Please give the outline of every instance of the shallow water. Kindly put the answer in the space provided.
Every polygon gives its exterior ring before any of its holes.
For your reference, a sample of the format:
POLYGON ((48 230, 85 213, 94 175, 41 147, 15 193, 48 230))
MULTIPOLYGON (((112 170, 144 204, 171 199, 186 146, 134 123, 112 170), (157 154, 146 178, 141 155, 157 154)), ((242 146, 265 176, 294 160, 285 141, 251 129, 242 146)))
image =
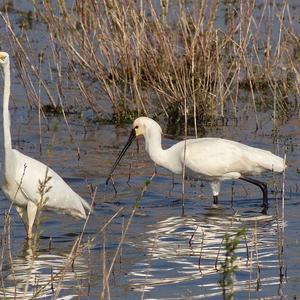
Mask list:
MULTIPOLYGON (((143 140, 140 144, 140 151, 133 145, 115 172, 114 181, 117 192, 116 196, 111 184, 105 187, 105 179, 118 153, 126 141, 130 130, 129 126, 98 125, 75 115, 67 115, 72 137, 62 117, 47 114, 47 120, 42 119, 41 136, 39 132, 38 111, 28 109, 26 97, 13 69, 13 90, 11 108, 13 145, 22 152, 44 162, 56 171, 82 196, 91 203, 89 184, 97 188, 94 211, 87 224, 81 245, 73 264, 68 261, 77 238, 85 223, 62 215, 45 213, 41 229, 41 237, 36 250, 26 242, 24 228, 13 207, 10 212, 11 220, 8 236, 3 226, 5 213, 10 207, 10 203, 0 191, 0 209, 2 230, 1 249, 1 298, 31 299, 31 297, 47 299, 98 299, 103 289, 104 277, 111 265, 129 220, 131 220, 123 242, 116 258, 106 289, 105 298, 118 299, 221 299, 222 289, 219 283, 222 275, 221 265, 225 260, 224 237, 226 232, 234 236, 241 228, 246 228, 246 233, 235 250, 237 268, 231 288, 237 299, 276 298, 291 298, 300 296, 299 248, 300 206, 299 174, 297 170, 300 164, 300 126, 298 117, 292 114, 286 122, 278 122, 278 136, 272 136, 273 124, 269 113, 259 113, 260 128, 255 132, 254 116, 249 112, 235 124, 205 129, 205 135, 227 138, 272 151, 281 156, 286 150, 288 166, 285 183, 284 219, 282 219, 282 175, 276 175, 274 182, 271 173, 259 177, 269 184, 270 208, 266 217, 261 215, 261 192, 255 187, 243 182, 225 182, 222 187, 219 207, 212 207, 211 191, 206 183, 190 181, 186 183, 186 190, 183 216, 181 197, 181 176, 173 178, 169 172, 160 168, 141 199, 139 207, 130 219, 136 200, 140 195, 146 180, 152 176, 155 168, 143 148, 143 140), (102 230, 109 219, 118 213, 106 229, 102 230), (40 137, 43 144, 40 152, 40 137)), ((171 145, 177 140, 164 139, 165 148, 171 145)), ((44 40, 37 37, 33 44, 42 44, 44 40)))
MULTIPOLYGON (((218 298, 223 294, 219 282, 221 275, 221 265, 225 257, 223 239, 225 233, 235 235, 240 228, 247 228, 246 236, 242 238, 236 250, 238 268, 235 273, 233 289, 237 298, 254 298, 284 295, 289 297, 300 294, 298 269, 299 253, 299 177, 296 170, 299 165, 299 141, 298 120, 294 117, 280 127, 278 143, 274 148, 280 150, 281 156, 286 143, 288 166, 285 184, 285 222, 277 217, 276 205, 281 217, 281 175, 277 175, 274 188, 271 173, 260 177, 269 184, 270 206, 268 217, 260 215, 261 195, 258 189, 246 183, 226 181, 222 187, 219 208, 212 207, 211 193, 207 184, 199 182, 186 182, 185 213, 182 217, 181 196, 181 178, 176 176, 173 180, 169 172, 159 167, 141 202, 141 206, 133 217, 110 278, 109 289, 112 299, 185 299, 218 298), (281 260, 280 251, 281 236, 284 240, 283 254, 281 260)), ((86 124, 85 129, 81 122, 69 116, 73 137, 71 142, 64 119, 48 116, 49 127, 57 126, 56 132, 42 127, 43 148, 40 156, 37 112, 20 107, 11 110, 13 143, 21 151, 46 163, 65 178, 68 183, 81 195, 90 201, 89 183, 97 186, 96 205, 85 230, 82 244, 85 248, 75 260, 74 266, 65 269, 67 258, 78 235, 82 229, 84 223, 62 215, 45 213, 38 250, 32 253, 26 242, 24 228, 14 209, 11 210, 11 249, 4 248, 2 264, 2 292, 7 297, 14 294, 31 295, 53 297, 57 286, 61 286, 59 297, 80 295, 82 299, 98 298, 102 290, 104 261, 108 270, 135 203, 146 181, 153 174, 154 166, 145 152, 141 140, 139 154, 133 145, 113 177, 118 194, 114 193, 112 186, 105 187, 105 179, 118 152, 127 140, 129 128, 119 128, 109 125, 86 124), (120 208, 124 208, 101 235, 95 234, 120 208), (127 185, 130 164, 131 179, 127 185), (88 240, 95 238, 92 244, 88 245, 88 240), (78 161, 78 147, 81 153, 78 161)), ((263 130, 256 132, 246 129, 249 125, 222 127, 207 130, 206 135, 230 138, 252 145, 272 150, 271 122, 266 120, 263 130)), ((8 209, 10 204, 1 193, 1 215, 8 209)), ((163 143, 166 147, 175 142, 166 138, 163 143)))

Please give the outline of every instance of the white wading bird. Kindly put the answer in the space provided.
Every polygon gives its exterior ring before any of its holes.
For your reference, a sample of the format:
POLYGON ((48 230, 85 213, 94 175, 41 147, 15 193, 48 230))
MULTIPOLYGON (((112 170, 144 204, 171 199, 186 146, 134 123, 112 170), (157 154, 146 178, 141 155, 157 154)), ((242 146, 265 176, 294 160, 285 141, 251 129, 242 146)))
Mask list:
POLYGON ((90 205, 69 187, 60 176, 46 165, 12 148, 10 129, 9 100, 10 92, 10 70, 9 55, 4 52, 0 52, 0 64, 3 69, 4 77, 4 87, 3 102, 1 106, 3 113, 3 123, 0 122, 3 127, 3 139, 2 143, 4 156, 1 162, 2 182, 2 190, 7 198, 13 203, 25 226, 28 239, 32 239, 32 229, 41 197, 39 190, 41 186, 41 182, 45 182, 45 176, 49 177, 44 190, 49 189, 44 196, 43 210, 49 210, 70 215, 77 218, 86 219, 85 209, 90 210, 90 205))
POLYGON ((184 165, 188 176, 200 178, 209 182, 213 193, 213 203, 218 205, 218 198, 221 182, 229 179, 240 179, 256 185, 262 190, 263 196, 262 213, 267 214, 268 202, 267 185, 263 182, 247 177, 250 175, 257 175, 266 171, 283 172, 285 167, 283 159, 275 155, 268 151, 248 146, 237 142, 219 138, 205 138, 191 139, 179 142, 168 149, 162 149, 161 140, 162 130, 158 123, 147 117, 139 117, 134 121, 132 130, 128 141, 116 160, 106 181, 106 185, 119 162, 127 150, 134 139, 138 136, 143 135, 145 139, 145 148, 153 161, 158 165, 166 168, 176 174, 182 174, 184 165))

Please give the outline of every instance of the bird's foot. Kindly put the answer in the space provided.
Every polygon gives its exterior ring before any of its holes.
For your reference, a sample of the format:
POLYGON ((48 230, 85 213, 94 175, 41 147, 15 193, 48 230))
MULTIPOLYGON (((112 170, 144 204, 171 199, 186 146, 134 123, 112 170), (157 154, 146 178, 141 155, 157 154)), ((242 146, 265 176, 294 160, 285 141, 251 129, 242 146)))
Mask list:
POLYGON ((217 204, 213 203, 211 207, 214 208, 218 208, 220 206, 217 204))
POLYGON ((262 211, 261 212, 262 214, 267 215, 268 207, 263 205, 262 207, 263 207, 262 211))

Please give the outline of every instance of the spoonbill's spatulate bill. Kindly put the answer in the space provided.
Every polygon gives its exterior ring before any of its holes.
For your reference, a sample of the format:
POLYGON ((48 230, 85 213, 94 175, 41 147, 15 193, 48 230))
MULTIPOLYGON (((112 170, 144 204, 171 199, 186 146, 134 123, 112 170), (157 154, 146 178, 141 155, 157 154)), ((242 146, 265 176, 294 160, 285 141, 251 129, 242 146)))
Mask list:
POLYGON ((4 76, 4 86, 3 101, 1 106, 3 115, 3 122, 0 122, 2 126, 3 136, 2 147, 3 145, 3 155, 1 163, 2 181, 2 190, 7 198, 15 204, 16 209, 22 220, 26 229, 28 238, 32 239, 32 229, 38 208, 50 210, 70 215, 82 219, 86 218, 85 208, 90 210, 90 205, 82 198, 70 188, 60 176, 46 165, 12 148, 10 128, 9 102, 10 90, 10 68, 9 55, 5 52, 0 52, 0 64, 3 70, 4 76), (40 203, 43 191, 44 192, 43 203, 40 203), (43 183, 45 185, 43 190, 41 190, 43 183))
POLYGON ((207 138, 191 139, 179 142, 168 149, 162 149, 161 140, 162 130, 158 123, 147 117, 139 117, 134 121, 132 130, 128 141, 123 149, 118 156, 106 181, 107 184, 111 176, 121 159, 132 142, 138 136, 143 135, 145 139, 145 148, 153 161, 158 165, 166 168, 176 174, 182 174, 184 166, 186 167, 186 174, 191 177, 197 177, 202 179, 208 181, 212 189, 214 204, 218 204, 218 197, 220 190, 221 181, 232 179, 240 179, 256 185, 262 190, 263 196, 263 208, 262 213, 266 214, 268 207, 268 196, 266 183, 247 177, 251 175, 258 175, 266 171, 283 172, 285 166, 282 158, 273 154, 268 151, 248 146, 244 144, 229 140, 218 138, 207 138))

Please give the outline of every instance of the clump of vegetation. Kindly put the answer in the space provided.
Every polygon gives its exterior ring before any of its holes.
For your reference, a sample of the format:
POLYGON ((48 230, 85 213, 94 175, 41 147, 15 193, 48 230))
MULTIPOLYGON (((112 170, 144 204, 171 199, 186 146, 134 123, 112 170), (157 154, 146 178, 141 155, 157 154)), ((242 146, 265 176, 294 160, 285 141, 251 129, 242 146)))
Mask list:
POLYGON ((115 0, 95 1, 91 0, 70 2, 64 1, 53 2, 32 0, 34 11, 30 18, 31 24, 36 20, 43 21, 48 35, 47 42, 35 57, 27 43, 28 39, 24 27, 17 32, 10 24, 9 17, 2 14, 9 32, 20 76, 34 105, 41 102, 39 88, 52 107, 59 107, 60 112, 67 104, 67 91, 70 87, 78 89, 82 95, 80 101, 93 110, 98 120, 110 110, 112 120, 116 123, 129 122, 138 115, 163 115, 168 124, 183 124, 185 119, 194 127, 196 136, 198 124, 214 124, 218 120, 230 116, 237 116, 243 98, 248 98, 255 113, 261 108, 270 107, 270 98, 273 109, 284 113, 289 109, 288 99, 293 95, 299 94, 299 67, 296 62, 298 58, 299 40, 294 31, 294 22, 289 13, 290 9, 288 1, 284 1, 279 5, 265 1, 259 8, 254 1, 179 1, 175 3, 168 0, 154 1, 119 1, 115 0), (55 79, 56 89, 50 89, 44 78, 46 68, 42 65, 48 65, 51 78, 55 79), (38 81, 37 88, 28 73, 29 68, 38 81), (257 18, 256 9, 261 13, 257 18))
POLYGON ((43 208, 45 207, 49 199, 47 195, 47 193, 53 188, 50 184, 52 177, 48 175, 48 173, 49 169, 47 168, 46 170, 44 179, 42 180, 39 179, 38 183, 39 183, 38 189, 38 193, 40 197, 39 201, 37 203, 37 209, 35 221, 36 231, 34 235, 34 239, 36 244, 38 244, 41 232, 41 227, 40 227, 43 220, 42 221, 42 216, 41 216, 43 208))
POLYGON ((223 299, 233 299, 234 293, 233 289, 234 283, 234 275, 237 269, 236 261, 237 257, 235 252, 237 248, 240 243, 240 238, 245 237, 246 229, 242 227, 233 237, 226 233, 224 237, 224 245, 226 253, 225 254, 225 259, 221 266, 222 273, 219 282, 222 288, 223 294, 223 299))

